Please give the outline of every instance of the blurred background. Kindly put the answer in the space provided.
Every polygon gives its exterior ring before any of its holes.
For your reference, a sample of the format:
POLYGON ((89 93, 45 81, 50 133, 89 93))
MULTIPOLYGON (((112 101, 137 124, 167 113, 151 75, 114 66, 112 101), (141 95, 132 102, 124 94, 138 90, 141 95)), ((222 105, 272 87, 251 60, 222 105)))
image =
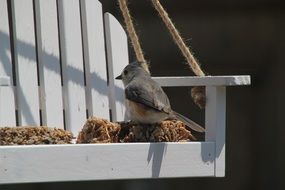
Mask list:
MULTIPOLYGON (((195 54, 205 72, 210 75, 252 75, 252 86, 232 87, 227 88, 226 174, 226 178, 196 178, 110 181, 88 182, 55 183, 7 185, 0 186, 0 190, 51 189, 79 189, 130 190, 134 189, 143 190, 161 189, 166 190, 176 189, 223 190, 229 189, 234 190, 248 190, 255 189, 264 190, 271 189, 278 190, 285 189, 285 147, 284 107, 285 103, 285 55, 285 10, 284 1, 278 0, 214 0, 161 0, 162 4, 167 10, 179 31, 195 54)), ((150 61, 152 76, 174 76, 193 75, 184 58, 172 40, 168 32, 152 6, 150 0, 129 0, 129 4, 146 58, 150 61)), ((164 90, 169 95, 171 103, 174 109, 192 118, 203 125, 204 119, 204 112, 194 105, 190 96, 190 88, 168 88, 164 90)), ((113 13, 123 24, 117 1, 113 0, 101 0, 105 12, 113 13)), ((136 60, 130 45, 130 61, 136 60)))

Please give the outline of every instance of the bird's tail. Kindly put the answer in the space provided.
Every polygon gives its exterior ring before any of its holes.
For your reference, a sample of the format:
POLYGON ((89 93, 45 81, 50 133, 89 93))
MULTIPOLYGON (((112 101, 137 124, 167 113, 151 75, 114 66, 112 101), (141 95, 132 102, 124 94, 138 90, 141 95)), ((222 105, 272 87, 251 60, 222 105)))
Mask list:
POLYGON ((205 129, 195 122, 184 116, 174 111, 172 111, 172 115, 173 115, 175 119, 181 120, 185 125, 198 132, 205 132, 205 129))

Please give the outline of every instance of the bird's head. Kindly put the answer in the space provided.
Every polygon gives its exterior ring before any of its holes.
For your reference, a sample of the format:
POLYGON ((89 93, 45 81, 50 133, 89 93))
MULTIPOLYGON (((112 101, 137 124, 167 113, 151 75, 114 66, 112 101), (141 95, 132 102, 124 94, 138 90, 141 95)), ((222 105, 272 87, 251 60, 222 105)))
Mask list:
POLYGON ((115 78, 117 79, 122 80, 125 86, 129 84, 135 77, 146 75, 150 75, 140 66, 142 65, 138 62, 133 62, 129 64, 123 69, 122 74, 115 78))

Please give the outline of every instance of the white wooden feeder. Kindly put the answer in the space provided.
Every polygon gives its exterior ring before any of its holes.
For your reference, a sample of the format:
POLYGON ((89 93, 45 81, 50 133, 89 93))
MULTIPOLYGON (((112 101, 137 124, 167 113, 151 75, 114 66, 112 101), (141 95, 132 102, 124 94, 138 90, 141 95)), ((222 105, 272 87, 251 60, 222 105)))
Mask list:
MULTIPOLYGON (((35 8, 32 0, 12 0, 12 20, 8 20, 7 1, 0 0, 0 126, 33 125, 46 125, 52 127, 65 128, 77 135, 87 118, 86 109, 89 114, 108 119, 110 109, 114 120, 123 120, 125 111, 123 103, 123 86, 121 82, 113 80, 129 61, 128 57, 127 38, 125 32, 117 20, 110 13, 105 13, 103 21, 101 4, 96 0, 60 0, 57 5, 56 0, 44 0, 35 1, 35 8), (12 57, 17 71, 12 73, 12 57), (12 26, 13 30, 9 31, 9 21, 12 26), (41 83, 38 87, 38 78, 41 83), (15 77, 16 83, 12 84, 15 77), (36 17, 34 21, 34 11, 36 17), (65 114, 63 118, 63 109, 65 114)), ((207 101, 205 118, 206 134, 206 142, 170 143, 152 143, 56 145, 6 146, 0 146, 0 184, 16 183, 97 180, 180 177, 203 177, 208 176, 223 177, 225 173, 225 125, 226 103, 226 86, 243 85, 250 85, 250 76, 224 76, 190 77, 154 77, 163 86, 206 86, 207 101)))

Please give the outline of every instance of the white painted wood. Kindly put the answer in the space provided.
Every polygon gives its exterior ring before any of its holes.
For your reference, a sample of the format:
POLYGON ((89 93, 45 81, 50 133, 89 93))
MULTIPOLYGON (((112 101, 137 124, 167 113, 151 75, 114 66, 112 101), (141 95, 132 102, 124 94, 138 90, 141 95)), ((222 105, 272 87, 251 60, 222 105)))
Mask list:
POLYGON ((47 126, 60 128, 64 128, 63 113, 62 90, 59 51, 58 29, 57 16, 57 5, 56 0, 37 0, 36 2, 35 0, 36 22, 37 35, 38 59, 40 79, 40 93, 41 97, 40 101, 42 114, 42 124, 47 126))
POLYGON ((242 75, 240 76, 206 76, 202 77, 190 76, 168 77, 153 77, 154 80, 158 82, 161 86, 169 86, 167 87, 176 86, 227 86, 246 85, 250 85, 251 81, 250 80, 250 76, 246 75, 242 75))
POLYGON ((16 91, 17 93, 18 113, 19 125, 40 125, 39 106, 38 85, 37 72, 36 53, 35 40, 34 25, 33 4, 33 0, 15 0, 11 1, 12 5, 12 11, 14 34, 14 43, 15 57, 16 73, 17 87, 16 91))
POLYGON ((159 177, 185 177, 214 176, 214 166, 213 162, 214 156, 214 143, 208 142, 191 142, 189 143, 137 143, 117 144, 61 145, 12 146, 0 147, 0 184, 11 183, 68 181, 116 179, 158 178, 159 177))
POLYGON ((0 76, 7 76, 12 77, 12 67, 11 54, 10 35, 9 28, 8 17, 7 0, 0 0, 0 76))
POLYGON ((216 87, 212 86, 207 86, 206 89, 206 93, 207 101, 205 115, 206 137, 206 141, 213 141, 216 143, 215 150, 216 157, 215 160, 215 176, 218 177, 224 177, 225 175, 225 131, 226 109, 226 88, 223 86, 216 87))
MULTIPOLYGON (((15 107, 15 102, 14 98, 13 87, 11 86, 1 86, 1 83, 0 85, 0 127, 7 126, 16 126, 16 122, 15 107)), ((0 80, 1 82, 1 77, 0 80)))
POLYGON ((121 80, 115 80, 115 76, 116 77, 120 75, 124 67, 129 63, 128 54, 128 50, 127 37, 125 31, 115 17, 108 13, 105 13, 105 21, 106 41, 107 51, 108 65, 109 75, 110 97, 110 103, 112 115, 112 121, 120 121, 125 120, 125 115, 124 94, 124 89, 123 84, 121 80))
POLYGON ((15 126, 16 122, 15 111, 15 106, 13 86, 7 86, 5 85, 13 85, 12 67, 11 52, 10 36, 8 18, 8 12, 7 1, 5 0, 0 0, 0 122, 0 126, 15 126), (6 86, 6 87, 1 87, 2 86, 6 86))
POLYGON ((58 6, 60 29, 60 43, 62 63, 63 85, 63 92, 66 124, 66 128, 74 133, 76 136, 86 121, 86 105, 85 92, 84 75, 83 62, 82 43, 82 39, 80 17, 80 9, 78 0, 62 0, 58 2, 58 6))
POLYGON ((103 24, 103 19, 102 6, 100 2, 96 0, 81 0, 82 29, 83 33, 84 57, 85 62, 86 84, 87 109, 88 109, 89 116, 94 115, 101 118, 110 119, 109 112, 109 101, 108 94, 107 77, 107 73, 105 53, 104 31, 103 24))

